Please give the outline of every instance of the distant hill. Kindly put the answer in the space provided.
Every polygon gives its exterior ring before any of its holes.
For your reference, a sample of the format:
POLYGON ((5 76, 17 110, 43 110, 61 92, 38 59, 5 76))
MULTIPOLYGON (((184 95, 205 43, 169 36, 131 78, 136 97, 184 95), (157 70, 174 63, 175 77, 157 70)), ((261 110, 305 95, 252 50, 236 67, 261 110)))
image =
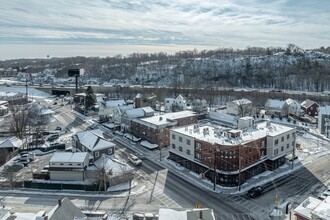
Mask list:
POLYGON ((143 54, 135 53, 126 57, 120 56, 102 58, 96 57, 81 57, 38 59, 25 59, 0 61, 0 73, 1 77, 10 76, 21 76, 28 72, 31 76, 30 81, 34 80, 39 83, 54 81, 53 75, 57 78, 66 78, 68 68, 85 68, 86 74, 82 79, 86 82, 92 80, 99 83, 115 82, 144 85, 180 87, 234 87, 282 89, 312 91, 320 92, 330 89, 330 47, 311 50, 305 50, 291 43, 287 48, 265 48, 253 47, 242 50, 237 50, 230 48, 220 48, 216 50, 190 51, 184 51, 171 55, 165 53, 143 54))

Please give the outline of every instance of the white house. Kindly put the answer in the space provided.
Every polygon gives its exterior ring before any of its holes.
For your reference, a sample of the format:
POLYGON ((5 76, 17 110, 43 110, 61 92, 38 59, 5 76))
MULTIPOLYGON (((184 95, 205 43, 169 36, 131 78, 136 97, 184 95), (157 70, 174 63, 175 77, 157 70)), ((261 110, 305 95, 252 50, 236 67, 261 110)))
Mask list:
POLYGON ((227 102, 227 114, 231 114, 232 115, 241 117, 248 116, 251 114, 252 110, 252 103, 250 100, 243 98, 244 99, 229 101, 231 102, 227 102))
POLYGON ((300 117, 300 116, 303 112, 302 108, 301 110, 301 105, 298 101, 288 98, 290 99, 285 100, 284 104, 283 105, 283 114, 287 115, 291 115, 295 116, 300 117))
POLYGON ((45 106, 40 104, 36 102, 34 102, 30 104, 29 107, 32 113, 29 118, 30 121, 34 124, 45 124, 50 122, 53 117, 55 113, 55 112, 45 106))
POLYGON ((187 110, 188 104, 187 106, 187 102, 185 98, 182 97, 184 96, 179 95, 178 97, 174 99, 175 98, 165 98, 165 111, 173 111, 174 107, 175 108, 182 110, 187 110))
POLYGON ((49 168, 50 180, 61 181, 84 181, 85 179, 85 171, 89 164, 89 154, 86 152, 78 152, 74 153, 68 152, 55 152, 49 162, 49 168))
POLYGON ((112 120, 115 124, 121 124, 121 121, 123 113, 127 110, 133 109, 133 105, 122 105, 124 106, 119 106, 113 109, 113 113, 112 120))
POLYGON ((125 101, 121 99, 122 100, 114 100, 104 101, 100 103, 99 108, 99 115, 100 121, 105 122, 103 121, 107 121, 110 120, 108 119, 113 117, 113 112, 116 107, 125 105, 126 103, 125 101))
POLYGON ((285 101, 278 100, 272 99, 268 99, 265 105, 265 108, 266 114, 275 115, 285 116, 286 114, 283 108, 285 101))

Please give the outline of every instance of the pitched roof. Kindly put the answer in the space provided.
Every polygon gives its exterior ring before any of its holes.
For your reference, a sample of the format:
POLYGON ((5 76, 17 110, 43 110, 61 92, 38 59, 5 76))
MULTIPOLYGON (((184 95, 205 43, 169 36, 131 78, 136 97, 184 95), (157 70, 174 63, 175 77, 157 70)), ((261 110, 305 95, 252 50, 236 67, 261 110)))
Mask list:
POLYGON ((128 171, 135 170, 127 164, 121 162, 113 158, 106 155, 102 155, 99 159, 94 162, 94 165, 99 169, 103 167, 109 175, 115 176, 120 175, 128 171), (111 175, 110 173, 111 171, 111 175))
POLYGON ((90 150, 92 151, 110 148, 115 146, 115 144, 109 141, 104 138, 103 133, 100 129, 94 129, 96 130, 85 131, 79 132, 75 135, 80 143, 90 150))
POLYGON ((273 108, 282 109, 283 105, 284 105, 285 101, 278 100, 272 99, 268 99, 265 106, 269 108, 273 108))
POLYGON ((48 214, 48 219, 51 220, 73 220, 73 219, 86 217, 80 209, 72 203, 69 199, 65 197, 65 198, 60 201, 48 214))
POLYGON ((110 108, 113 107, 122 106, 126 104, 124 100, 110 100, 105 102, 105 106, 110 108))
POLYGON ((317 104, 317 103, 311 100, 307 99, 301 103, 301 106, 305 108, 308 108, 315 103, 317 104))
POLYGON ((134 109, 129 109, 125 111, 126 114, 128 118, 134 118, 141 117, 145 116, 145 110, 144 112, 143 108, 136 108, 134 109))
POLYGON ((15 137, 11 138, 9 138, 5 140, 1 141, 0 139, 0 148, 19 148, 21 147, 23 143, 22 140, 19 139, 15 137))

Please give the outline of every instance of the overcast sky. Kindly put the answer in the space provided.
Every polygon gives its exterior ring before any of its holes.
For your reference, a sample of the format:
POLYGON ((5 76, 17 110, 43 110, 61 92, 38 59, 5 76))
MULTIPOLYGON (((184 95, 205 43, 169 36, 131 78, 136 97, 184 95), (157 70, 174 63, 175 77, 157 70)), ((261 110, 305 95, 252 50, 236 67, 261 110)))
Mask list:
POLYGON ((135 52, 158 52, 162 51, 170 53, 181 50, 206 49, 214 49, 222 47, 245 48, 249 46, 258 46, 263 47, 274 46, 286 47, 290 42, 306 49, 330 46, 330 0, 0 0, 0 60, 15 58, 38 58, 76 56, 113 56, 119 54, 125 55, 135 52))

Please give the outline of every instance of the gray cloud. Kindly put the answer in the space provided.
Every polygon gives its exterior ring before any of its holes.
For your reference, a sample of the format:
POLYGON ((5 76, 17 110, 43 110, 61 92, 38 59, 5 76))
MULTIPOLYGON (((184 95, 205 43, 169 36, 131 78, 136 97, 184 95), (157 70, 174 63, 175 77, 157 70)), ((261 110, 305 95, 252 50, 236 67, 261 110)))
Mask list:
MULTIPOLYGON (((148 45, 155 48, 163 48, 174 45, 178 48, 185 48, 184 45, 212 47, 221 47, 226 46, 243 48, 249 46, 284 46, 291 42, 306 48, 325 46, 329 46, 329 41, 327 37, 330 33, 330 27, 327 23, 330 19, 330 0, 319 0, 317 5, 314 1, 304 0, 276 0, 272 1, 258 0, 212 0, 208 1, 200 0, 184 0, 180 1, 174 0, 89 0, 71 1, 61 0, 45 1, 31 0, 27 1, 19 0, 11 0, 2 5, 0 12, 0 48, 5 44, 45 45, 87 45, 148 45)), ((0 55, 5 58, 5 53, 0 55)))

